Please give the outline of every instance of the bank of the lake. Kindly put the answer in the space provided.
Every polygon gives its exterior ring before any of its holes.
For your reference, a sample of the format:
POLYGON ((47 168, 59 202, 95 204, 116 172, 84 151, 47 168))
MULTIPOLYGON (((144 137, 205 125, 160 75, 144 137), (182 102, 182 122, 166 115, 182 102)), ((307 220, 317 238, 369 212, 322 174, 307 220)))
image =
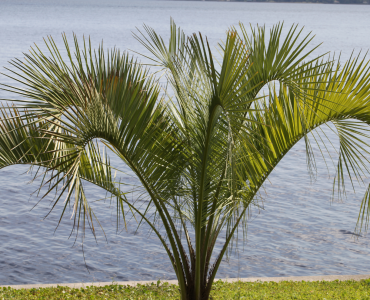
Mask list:
MULTIPOLYGON (((283 281, 277 282, 269 280, 248 282, 239 280, 219 280, 214 283, 211 295, 211 299, 223 299, 227 300, 232 299, 303 299, 311 300, 320 299, 343 299, 352 300, 369 299, 370 293, 370 279, 361 279, 357 276, 356 280, 313 281, 283 281)), ((121 284, 114 283, 102 286, 92 285, 78 288, 67 286, 47 287, 27 289, 16 289, 9 287, 0 288, 0 298, 5 299, 86 299, 146 299, 151 300, 156 299, 170 300, 179 299, 180 295, 177 285, 172 283, 158 281, 158 282, 130 285, 125 283, 121 284)))
POLYGON ((339 4, 360 5, 369 5, 370 1, 368 0, 305 0, 254 0, 171 0, 174 1, 187 1, 218 2, 241 2, 250 3, 254 2, 259 3, 287 3, 314 4, 339 4))

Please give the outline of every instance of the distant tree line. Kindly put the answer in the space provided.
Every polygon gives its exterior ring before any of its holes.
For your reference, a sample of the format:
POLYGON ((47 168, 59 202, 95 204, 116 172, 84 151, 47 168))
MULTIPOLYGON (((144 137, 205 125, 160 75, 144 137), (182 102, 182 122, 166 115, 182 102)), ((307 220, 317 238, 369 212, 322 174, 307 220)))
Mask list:
MULTIPOLYGON (((370 2, 370 0, 271 0, 230 0, 233 2, 283 2, 308 3, 318 3, 337 4, 369 4, 370 2)), ((231 1, 229 0, 222 0, 225 1, 231 1)))

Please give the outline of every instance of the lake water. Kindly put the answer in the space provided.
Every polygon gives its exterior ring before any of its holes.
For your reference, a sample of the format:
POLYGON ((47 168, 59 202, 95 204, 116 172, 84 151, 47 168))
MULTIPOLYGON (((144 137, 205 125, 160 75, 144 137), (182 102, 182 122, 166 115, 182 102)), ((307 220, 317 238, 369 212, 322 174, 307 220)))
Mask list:
MULTIPOLYGON (((94 46, 104 39, 104 46, 145 52, 130 33, 145 23, 151 26, 166 38, 169 32, 170 16, 188 33, 200 31, 207 36, 213 46, 225 36, 226 29, 240 21, 254 25, 265 24, 267 28, 280 21, 284 21, 287 28, 296 22, 305 27, 305 32, 312 31, 316 36, 314 44, 323 43, 317 53, 342 51, 342 59, 348 58, 353 49, 367 51, 370 47, 369 25, 370 6, 307 4, 211 2, 131 1, 29 1, 1 0, 0 5, 0 66, 9 66, 8 61, 15 57, 21 58, 34 42, 42 47, 42 38, 51 35, 61 45, 61 33, 91 36, 94 46)), ((322 160, 318 157, 318 179, 311 185, 305 164, 304 144, 300 141, 282 161, 270 177, 264 196, 264 210, 254 212, 248 227, 248 239, 220 268, 218 277, 292 276, 334 274, 369 274, 370 260, 369 251, 370 239, 365 236, 355 239, 353 234, 364 189, 357 189, 356 194, 348 193, 348 198, 342 203, 330 203, 333 171, 329 177, 322 160)), ((38 186, 26 184, 32 176, 25 174, 27 167, 14 166, 0 170, 0 284, 10 284, 170 279, 176 278, 165 252, 154 235, 150 236, 145 226, 136 235, 134 222, 127 231, 116 233, 114 210, 110 209, 108 203, 100 203, 98 217, 102 221, 108 241, 100 234, 96 244, 90 233, 86 237, 83 256, 80 239, 68 239, 71 228, 68 216, 54 234, 60 211, 60 206, 46 220, 42 220, 50 207, 50 201, 44 201, 31 211, 38 199, 30 195, 38 186)), ((92 200, 104 197, 104 192, 92 186, 89 191, 92 200)), ((1 75, 0 82, 9 83, 9 79, 1 75)), ((10 97, 6 92, 0 92, 1 98, 10 97)))

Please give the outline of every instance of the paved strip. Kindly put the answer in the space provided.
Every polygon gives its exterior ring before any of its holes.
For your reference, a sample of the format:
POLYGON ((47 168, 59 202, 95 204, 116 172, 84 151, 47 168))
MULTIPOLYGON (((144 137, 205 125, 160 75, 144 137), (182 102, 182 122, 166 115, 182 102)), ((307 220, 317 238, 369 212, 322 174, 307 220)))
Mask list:
MULTIPOLYGON (((334 275, 312 276, 304 276, 282 277, 268 277, 246 278, 231 278, 221 279, 222 281, 229 282, 258 282, 256 281, 265 282, 295 281, 331 281, 338 280, 340 281, 353 280, 357 281, 365 279, 370 279, 370 274, 368 275, 334 275)), ((40 288, 55 287, 60 286, 74 288, 84 288, 88 286, 93 286, 98 287, 110 285, 126 285, 135 286, 138 284, 144 285, 145 284, 157 283, 157 281, 121 281, 117 282, 101 282, 79 283, 69 283, 47 284, 38 284, 16 285, 0 285, 0 287, 10 287, 14 289, 23 289, 40 288)), ((178 284, 177 280, 163 280, 159 281, 162 283, 166 282, 170 284, 178 284)))

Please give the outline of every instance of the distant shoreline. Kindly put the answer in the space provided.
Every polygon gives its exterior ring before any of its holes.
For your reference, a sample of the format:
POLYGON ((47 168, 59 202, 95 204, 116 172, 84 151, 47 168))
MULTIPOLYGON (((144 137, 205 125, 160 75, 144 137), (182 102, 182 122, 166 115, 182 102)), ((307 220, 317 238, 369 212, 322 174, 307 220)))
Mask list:
POLYGON ((342 4, 349 5, 368 5, 370 4, 370 0, 340 0, 318 1, 284 1, 258 0, 166 0, 169 1, 177 1, 198 2, 230 2, 251 3, 280 3, 301 4, 331 4, 338 5, 342 4))

